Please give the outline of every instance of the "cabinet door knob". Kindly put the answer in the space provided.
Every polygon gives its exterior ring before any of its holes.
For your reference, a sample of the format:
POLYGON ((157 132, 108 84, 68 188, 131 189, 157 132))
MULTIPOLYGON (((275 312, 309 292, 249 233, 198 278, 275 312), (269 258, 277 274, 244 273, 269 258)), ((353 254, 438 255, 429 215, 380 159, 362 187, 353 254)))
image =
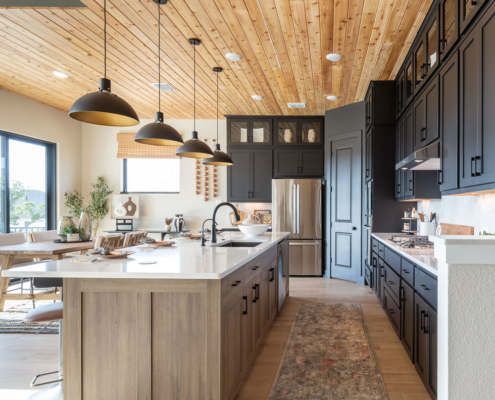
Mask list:
POLYGON ((353 226, 355 227, 352 227, 352 230, 357 230, 357 227, 353 226))

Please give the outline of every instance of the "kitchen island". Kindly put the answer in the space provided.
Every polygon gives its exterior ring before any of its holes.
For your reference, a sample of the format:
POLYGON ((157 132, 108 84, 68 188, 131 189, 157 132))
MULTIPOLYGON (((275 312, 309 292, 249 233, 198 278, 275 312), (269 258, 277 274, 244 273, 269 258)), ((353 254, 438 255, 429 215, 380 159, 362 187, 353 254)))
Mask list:
POLYGON ((288 290, 288 233, 274 233, 255 238, 246 238, 242 235, 228 234, 219 237, 218 246, 200 247, 199 241, 181 241, 172 247, 155 249, 138 246, 131 250, 137 252, 126 260, 110 260, 91 263, 65 260, 16 268, 2 272, 7 277, 64 277, 64 399, 69 400, 126 399, 130 400, 203 399, 217 400, 232 399, 236 394, 288 290), (253 247, 222 247, 231 243, 238 246, 246 242, 261 242, 253 247))

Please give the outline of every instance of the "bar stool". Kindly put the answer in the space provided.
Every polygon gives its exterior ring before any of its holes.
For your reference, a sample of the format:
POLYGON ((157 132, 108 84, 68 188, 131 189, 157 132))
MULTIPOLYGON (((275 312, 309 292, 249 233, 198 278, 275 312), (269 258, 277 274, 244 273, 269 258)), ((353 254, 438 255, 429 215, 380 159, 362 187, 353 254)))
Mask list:
MULTIPOLYGON (((63 322, 63 302, 57 302, 47 305, 41 306, 30 311, 24 318, 24 322, 29 323, 50 322, 59 321, 59 369, 55 371, 39 374, 34 377, 30 384, 31 387, 37 387, 49 384, 56 384, 38 391, 30 396, 28 400, 63 400, 63 322), (45 376, 57 374, 59 379, 41 383, 35 383, 39 378, 45 376)), ((37 278, 40 286, 54 287, 62 287, 61 278, 37 278)))

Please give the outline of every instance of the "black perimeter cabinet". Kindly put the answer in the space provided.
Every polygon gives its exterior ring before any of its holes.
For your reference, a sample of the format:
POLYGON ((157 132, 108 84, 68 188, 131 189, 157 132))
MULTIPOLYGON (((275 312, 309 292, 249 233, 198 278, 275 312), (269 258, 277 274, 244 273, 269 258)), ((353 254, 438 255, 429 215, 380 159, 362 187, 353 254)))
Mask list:
POLYGON ((227 152, 232 158, 234 165, 227 168, 227 202, 257 202, 266 203, 272 201, 272 178, 324 178, 324 116, 300 116, 296 117, 278 116, 227 116, 227 137, 228 147, 227 152))

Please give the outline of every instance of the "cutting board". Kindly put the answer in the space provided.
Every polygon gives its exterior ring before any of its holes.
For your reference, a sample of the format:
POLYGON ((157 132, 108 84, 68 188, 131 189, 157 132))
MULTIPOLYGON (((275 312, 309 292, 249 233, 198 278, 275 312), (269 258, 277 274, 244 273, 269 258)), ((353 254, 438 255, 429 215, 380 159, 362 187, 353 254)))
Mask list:
POLYGON ((439 223, 439 232, 436 234, 443 235, 474 235, 474 227, 470 226, 459 225, 443 223, 439 223))

